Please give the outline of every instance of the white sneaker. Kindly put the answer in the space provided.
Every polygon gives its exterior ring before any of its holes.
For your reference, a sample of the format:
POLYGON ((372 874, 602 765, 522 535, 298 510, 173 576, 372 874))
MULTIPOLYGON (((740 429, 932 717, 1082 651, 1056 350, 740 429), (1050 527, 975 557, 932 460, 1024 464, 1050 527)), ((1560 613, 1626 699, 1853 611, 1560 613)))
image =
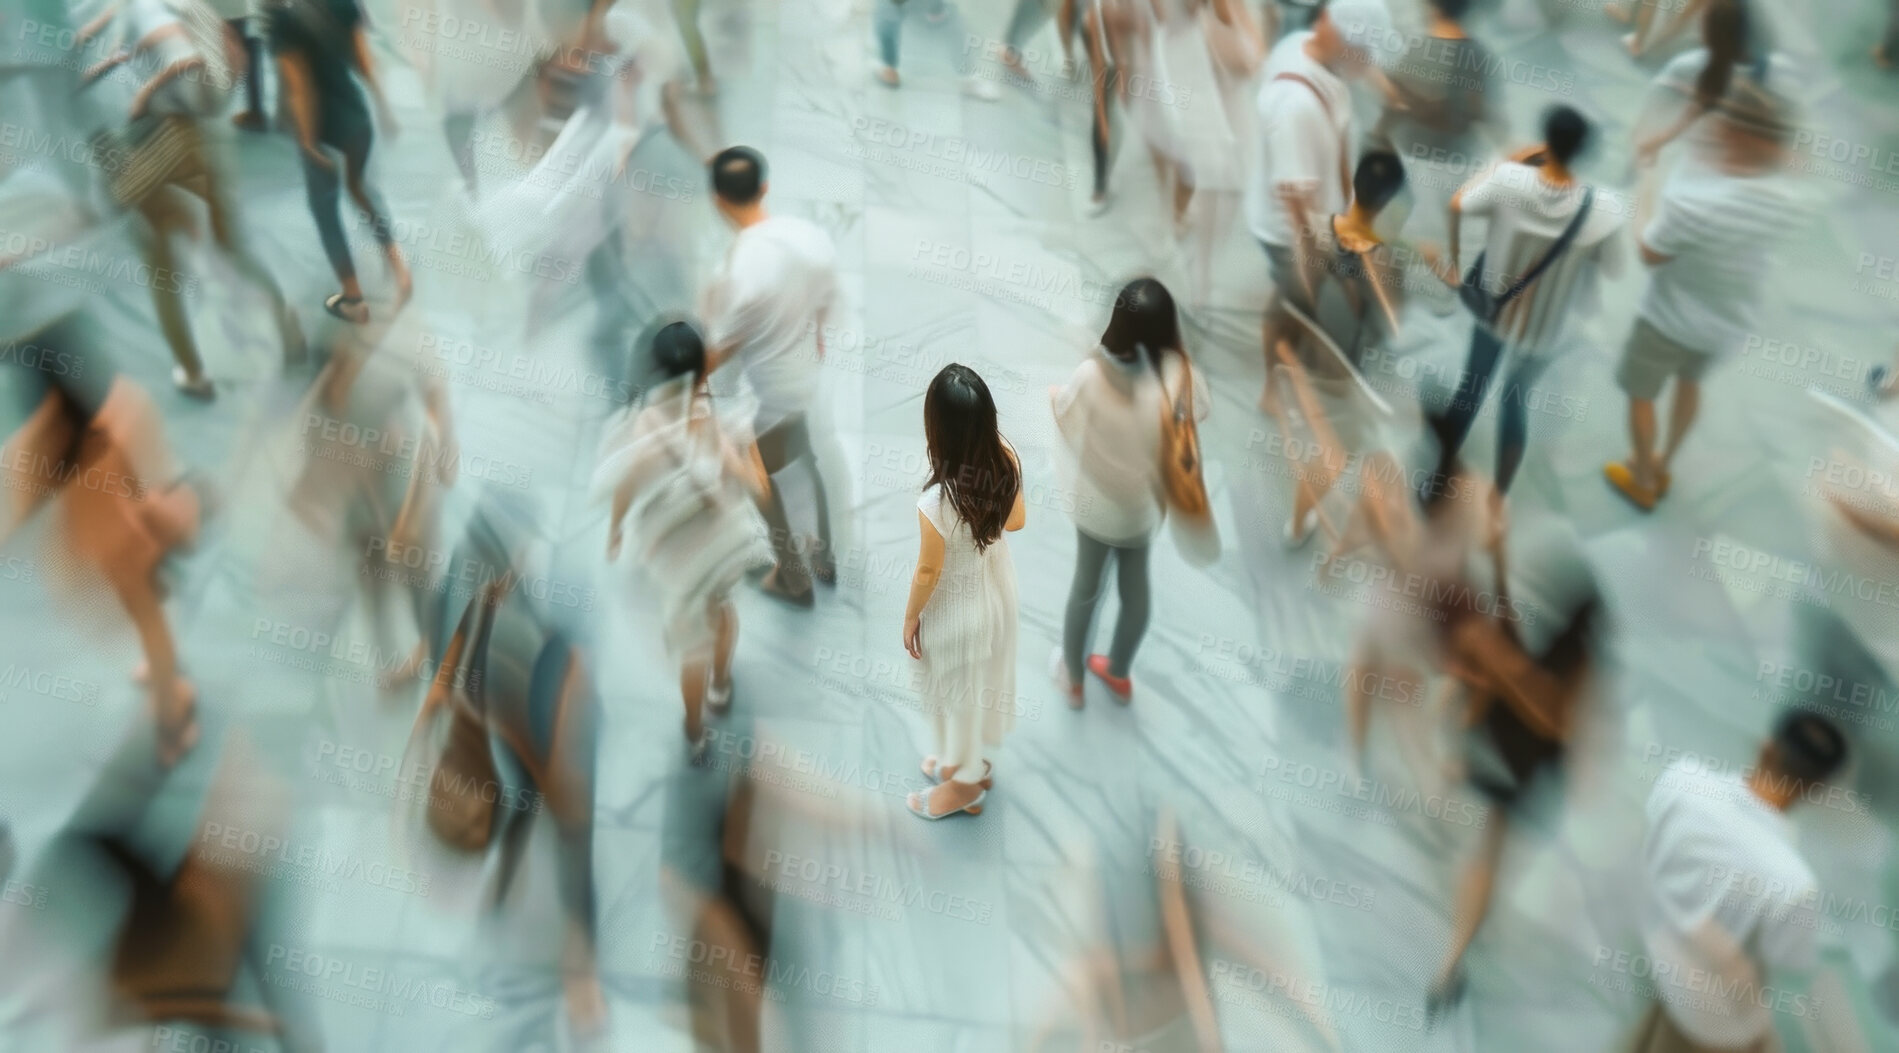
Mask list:
POLYGON ((962 86, 964 94, 981 101, 997 101, 1000 97, 1000 90, 994 83, 975 75, 971 75, 963 79, 962 86))
POLYGON ((193 380, 182 366, 174 366, 172 373, 172 382, 179 391, 188 397, 205 401, 209 401, 215 398, 215 386, 208 376, 201 376, 193 380))

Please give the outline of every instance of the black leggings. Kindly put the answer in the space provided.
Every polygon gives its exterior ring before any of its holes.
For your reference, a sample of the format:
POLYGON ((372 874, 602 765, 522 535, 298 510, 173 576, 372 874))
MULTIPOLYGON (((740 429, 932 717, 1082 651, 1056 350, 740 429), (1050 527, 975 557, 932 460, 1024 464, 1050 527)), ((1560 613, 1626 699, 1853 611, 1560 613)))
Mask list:
POLYGON ((319 165, 307 156, 302 157, 308 203, 327 257, 339 280, 346 283, 355 278, 355 269, 340 214, 340 192, 347 186, 359 207, 368 215, 376 240, 386 251, 395 241, 386 206, 365 181, 366 166, 374 135, 367 122, 351 120, 339 129, 326 128, 319 146, 334 163, 329 167, 319 165), (336 152, 342 155, 341 172, 334 165, 336 152))

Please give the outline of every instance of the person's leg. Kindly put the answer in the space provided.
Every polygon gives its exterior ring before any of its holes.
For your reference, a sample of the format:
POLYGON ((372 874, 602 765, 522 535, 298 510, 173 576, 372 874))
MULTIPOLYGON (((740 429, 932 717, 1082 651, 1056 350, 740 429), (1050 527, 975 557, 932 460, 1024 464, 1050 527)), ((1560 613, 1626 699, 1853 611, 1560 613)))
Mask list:
POLYGON ((1005 30, 1001 60, 1010 70, 1027 79, 1033 79, 1022 63, 1021 47, 1040 26, 1048 15, 1044 0, 1016 0, 1010 20, 1005 30))
POLYGON ((809 555, 809 562, 815 577, 826 582, 834 582, 836 573, 829 510, 828 496, 810 436, 808 418, 801 416, 795 419, 795 426, 791 434, 793 459, 802 461, 807 467, 813 491, 815 527, 815 545, 809 555))
POLYGON ((1139 546, 1116 548, 1114 552, 1120 608, 1109 655, 1111 675, 1126 678, 1148 624, 1151 606, 1148 556, 1151 544, 1144 543, 1139 546))
POLYGON ((478 118, 474 112, 449 112, 443 119, 443 133, 456 166, 471 193, 478 189, 478 170, 473 143, 473 131, 478 118))
POLYGON ((712 664, 708 656, 701 654, 687 657, 681 664, 680 681, 685 714, 684 732, 687 741, 696 751, 705 732, 703 714, 708 672, 712 664))
POLYGON ((672 9, 693 70, 701 90, 708 90, 714 85, 706 45, 698 23, 702 0, 672 0, 672 9))
POLYGON ((1508 374, 1504 391, 1500 397, 1499 442, 1495 480, 1496 490, 1499 494, 1507 493, 1527 449, 1529 391, 1551 361, 1550 355, 1520 355, 1508 374))
POLYGON ((1496 874, 1501 858, 1507 826, 1506 816, 1500 807, 1491 807, 1478 855, 1473 858, 1461 876, 1453 907, 1453 933, 1444 961, 1430 989, 1434 1002, 1440 1003, 1454 996, 1464 957, 1486 917, 1493 894, 1496 874))
POLYGON ((243 53, 244 73, 246 85, 245 96, 246 108, 234 117, 234 122, 241 127, 261 131, 266 123, 262 98, 262 85, 265 67, 263 43, 259 37, 247 31, 248 17, 229 19, 226 24, 239 43, 243 53))
POLYGON ((1692 377, 1685 373, 1677 377, 1667 432, 1666 444, 1660 456, 1657 469, 1665 477, 1683 440, 1695 421, 1698 413, 1700 381, 1698 372, 1692 377))
POLYGON ((215 243, 223 250, 235 270, 266 297, 270 304, 288 359, 300 359, 304 353, 302 334, 281 287, 270 270, 255 253, 243 230, 240 216, 230 200, 220 168, 207 158, 202 166, 203 198, 206 205, 209 223, 215 243))
POLYGON ((1071 683, 1080 684, 1096 608, 1105 577, 1106 565, 1110 551, 1109 546, 1077 530, 1077 561, 1064 616, 1062 660, 1071 683))
POLYGON ((1445 454, 1455 454, 1463 445, 1485 398, 1503 350, 1503 343, 1488 327, 1480 323, 1474 327, 1465 367, 1446 413, 1447 425, 1445 440, 1450 448, 1445 454))
MULTIPOLYGON (((147 226, 143 247, 146 260, 155 271, 177 273, 178 261, 172 242, 173 237, 189 224, 181 206, 182 192, 167 184, 152 190, 137 206, 147 226)), ((200 384, 205 379, 203 365, 185 310, 182 291, 178 283, 150 282, 152 301, 163 334, 186 383, 200 384)))
POLYGON ((811 577, 793 548, 793 535, 783 500, 782 487, 776 477, 794 460, 789 426, 792 422, 786 421, 758 433, 756 441, 760 459, 767 474, 769 487, 760 508, 768 530, 776 564, 777 586, 795 597, 807 594, 811 587, 811 577))
POLYGON ((722 596, 718 601, 714 614, 714 640, 712 666, 712 682, 714 687, 722 690, 729 690, 732 682, 732 663, 739 626, 735 605, 722 596))
POLYGON ((325 254, 342 287, 344 300, 360 304, 362 292, 354 267, 353 260, 340 217, 342 179, 335 166, 336 158, 331 154, 331 166, 320 165, 305 156, 302 161, 305 177, 307 202, 317 227, 325 254))
POLYGON ((352 198, 370 221, 374 237, 384 254, 391 274, 397 285, 396 308, 400 309, 408 300, 412 291, 412 279, 396 240, 388 209, 380 197, 366 182, 366 167, 373 139, 372 131, 365 126, 353 132, 343 145, 345 181, 352 198))
POLYGON ((883 66, 894 74, 899 62, 899 49, 903 8, 893 0, 875 0, 873 11, 873 28, 879 50, 879 57, 883 66))

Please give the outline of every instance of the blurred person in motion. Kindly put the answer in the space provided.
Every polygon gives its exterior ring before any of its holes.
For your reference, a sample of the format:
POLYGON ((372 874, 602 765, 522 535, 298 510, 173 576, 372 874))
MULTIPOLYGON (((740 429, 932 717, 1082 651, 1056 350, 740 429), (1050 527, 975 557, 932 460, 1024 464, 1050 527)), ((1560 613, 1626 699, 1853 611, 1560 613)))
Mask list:
POLYGON ((1558 357, 1578 345, 1580 327, 1596 306, 1599 278, 1618 276, 1623 265, 1622 231, 1626 210, 1620 195, 1582 184, 1571 168, 1592 134, 1588 121, 1572 107, 1552 106, 1543 118, 1544 142, 1518 152, 1461 187, 1450 201, 1450 269, 1458 272, 1462 219, 1473 216, 1488 220, 1485 246, 1463 279, 1464 301, 1476 317, 1464 370, 1449 402, 1449 453, 1457 454, 1501 369, 1502 375, 1494 483, 1499 500, 1510 489, 1528 446, 1530 390, 1558 357))
POLYGON ((1778 248, 1807 223, 1814 209, 1797 176, 1784 170, 1792 131, 1786 104, 1757 87, 1735 87, 1713 124, 1714 138, 1708 153, 1676 168, 1663 187, 1651 221, 1638 223, 1640 256, 1652 273, 1615 378, 1628 397, 1632 455, 1603 468, 1610 486, 1638 508, 1649 512, 1667 492, 1671 481, 1670 466, 1698 412, 1702 379, 1714 364, 1734 358, 1760 326, 1760 307, 1778 248), (1665 441, 1658 455, 1656 400, 1670 378, 1675 384, 1665 441))
MULTIPOLYGON (((708 343, 707 370, 715 373, 731 364, 731 373, 742 373, 758 403, 749 436, 771 482, 763 510, 777 564, 762 583, 767 594, 800 608, 814 605, 814 580, 834 584, 836 575, 828 499, 814 452, 808 416, 818 395, 825 324, 837 292, 836 252, 828 233, 802 218, 769 214, 764 200, 768 190, 765 157, 748 147, 734 146, 718 153, 709 165, 715 206, 738 234, 705 294, 708 343), (777 476, 798 462, 806 466, 814 493, 816 540, 810 567, 800 555, 777 476)), ((715 393, 733 391, 714 380, 715 393)))
POLYGON ((1788 811, 1803 801, 1825 801, 1828 781, 1846 764, 1846 738, 1829 719, 1811 710, 1793 709, 1782 713, 1751 766, 1733 772, 1701 755, 1678 760, 1656 779, 1645 808, 1643 948, 1658 974, 1667 968, 1687 990, 1664 985, 1624 1046, 1628 1053, 1767 1053, 1782 1048, 1774 1020, 1776 990, 1793 978, 1816 978, 1810 1005, 1828 1007, 1798 1014, 1815 1049, 1866 1048, 1830 970, 1823 969, 1820 882, 1799 849, 1788 811), (1697 976, 1711 977, 1712 983, 1693 983, 1697 976))
POLYGON ((1167 514, 1162 482, 1163 416, 1176 398, 1186 397, 1189 384, 1196 419, 1204 419, 1212 402, 1201 377, 1186 356, 1174 301, 1165 286, 1154 278, 1139 278, 1122 288, 1098 347, 1078 365, 1065 387, 1049 389, 1056 423, 1066 446, 1064 486, 1074 493, 1072 516, 1076 526, 1077 559, 1063 620, 1062 644, 1051 657, 1051 673, 1072 708, 1083 705, 1083 670, 1096 674, 1123 703, 1132 696, 1131 665, 1147 627, 1150 610, 1149 549, 1167 514), (1111 562, 1117 581, 1119 610, 1108 654, 1088 653, 1111 562))
POLYGON ((1130 104, 1129 71, 1135 60, 1139 27, 1144 16, 1137 0, 1078 0, 1085 4, 1080 20, 1090 85, 1090 138, 1092 165, 1092 191, 1086 213, 1095 217, 1106 211, 1110 201, 1109 178, 1118 144, 1115 113, 1130 104))
POLYGON ((965 94, 983 101, 995 101, 1001 95, 995 84, 975 74, 976 53, 964 43, 970 37, 965 30, 962 14, 947 0, 916 0, 915 5, 908 0, 874 0, 872 11, 872 27, 877 49, 877 60, 873 65, 874 76, 882 85, 894 89, 901 85, 901 77, 898 70, 903 23, 916 6, 924 7, 923 18, 932 28, 932 35, 943 38, 950 55, 950 61, 965 94))
POLYGON ((114 103, 126 97, 124 125, 99 134, 94 149, 117 160, 106 182, 112 198, 144 219, 140 248, 158 276, 149 282, 155 311, 176 363, 172 381, 188 397, 209 400, 216 395, 186 313, 184 281, 174 241, 196 228, 189 204, 194 196, 205 204, 213 241, 245 281, 265 296, 288 363, 302 361, 304 349, 300 328, 270 270, 253 253, 227 189, 230 177, 216 147, 206 141, 204 127, 226 110, 234 84, 226 32, 216 15, 199 0, 113 0, 79 32, 80 38, 97 43, 108 55, 86 71, 87 80, 112 93, 114 103))
POLYGON ((1263 351, 1269 362, 1293 323, 1281 304, 1312 314, 1312 235, 1326 217, 1344 212, 1351 197, 1354 127, 1349 78, 1376 77, 1376 61, 1392 29, 1384 0, 1328 0, 1318 9, 1310 29, 1288 35, 1275 45, 1267 58, 1255 104, 1259 150, 1247 189, 1245 204, 1248 230, 1266 254, 1273 288, 1263 327, 1263 351))
POLYGON ((1603 657, 1603 597, 1575 534, 1566 524, 1546 520, 1518 533, 1514 561, 1505 561, 1502 538, 1495 540, 1496 590, 1457 589, 1437 604, 1443 620, 1432 619, 1443 669, 1458 683, 1460 704, 1454 708, 1463 738, 1460 766, 1467 783, 1488 802, 1478 852, 1461 874, 1453 905, 1451 942, 1427 992, 1426 1010, 1436 1018, 1462 997, 1466 984, 1463 960, 1488 915, 1508 835, 1555 785, 1572 743, 1585 723, 1603 657))
POLYGON ((709 741, 704 714, 721 715, 730 707, 733 691, 732 662, 739 622, 729 591, 752 565, 769 562, 746 486, 762 487, 750 462, 720 435, 705 386, 705 350, 698 332, 687 322, 675 321, 656 329, 638 348, 649 357, 658 382, 622 413, 604 435, 593 485, 595 496, 610 503, 607 546, 608 560, 617 560, 625 548, 628 521, 632 532, 631 558, 658 598, 668 651, 678 660, 685 707, 685 733, 695 762, 703 757, 709 741))
POLYGON ((412 295, 412 277, 396 240, 388 210, 367 180, 367 165, 375 134, 369 104, 356 78, 368 86, 385 134, 394 135, 396 124, 374 67, 359 0, 267 0, 266 25, 302 159, 309 207, 329 262, 343 289, 324 300, 324 309, 335 317, 359 325, 371 318, 340 215, 342 189, 347 188, 352 202, 366 214, 396 286, 391 312, 400 311, 412 295))
POLYGON ((242 130, 256 132, 266 131, 270 122, 263 103, 266 56, 265 44, 252 20, 261 14, 261 0, 208 0, 208 5, 223 22, 234 76, 241 77, 245 82, 244 108, 232 117, 232 123, 242 130))
POLYGON ((982 378, 967 366, 952 363, 938 372, 925 395, 924 422, 931 472, 917 505, 921 543, 903 623, 903 646, 921 665, 924 701, 932 717, 936 753, 926 757, 921 770, 939 784, 927 793, 911 793, 906 800, 911 813, 931 821, 961 812, 979 815, 993 778, 992 755, 1016 719, 1015 666, 1018 615, 1016 574, 1004 532, 1021 530, 1027 519, 1019 457, 998 430, 995 402, 982 378))
MULTIPOLYGON (((541 511, 532 497, 491 486, 480 494, 450 562, 474 571, 440 592, 444 617, 432 637, 443 642, 430 667, 435 670, 409 740, 403 770, 430 771, 427 793, 417 792, 430 836, 410 835, 414 848, 450 853, 491 882, 491 909, 497 913, 514 898, 543 894, 537 883, 517 881, 528 854, 535 817, 546 812, 554 822, 554 884, 561 914, 559 973, 570 1027, 578 1038, 598 1038, 607 1025, 597 957, 598 907, 593 864, 595 799, 601 708, 590 670, 590 622, 573 609, 541 600, 568 571, 543 535, 541 511)), ((456 864, 441 861, 423 868, 439 872, 456 864)))
POLYGON ((1718 144, 1721 131, 1701 119, 1736 104, 1750 110, 1764 91, 1781 100, 1788 109, 1787 122, 1798 123, 1793 109, 1802 86, 1799 65, 1771 47, 1766 28, 1744 0, 1707 0, 1700 23, 1702 46, 1685 51, 1668 62, 1654 77, 1634 126, 1636 163, 1643 167, 1653 166, 1664 148, 1687 132, 1698 141, 1698 154, 1709 155, 1718 144))
POLYGON ((1391 92, 1373 135, 1399 149, 1411 144, 1475 156, 1480 146, 1495 147, 1503 143, 1505 119, 1488 72, 1498 65, 1491 51, 1467 33, 1465 23, 1472 0, 1426 0, 1424 7, 1424 34, 1385 70, 1391 92))
MULTIPOLYGON (((1221 24, 1213 0, 1151 0, 1148 19, 1141 22, 1141 46, 1136 48, 1129 75, 1171 87, 1172 91, 1135 93, 1131 111, 1152 156, 1159 185, 1169 208, 1176 240, 1187 233, 1187 214, 1199 186, 1218 191, 1239 190, 1241 161, 1236 133, 1227 116, 1224 98, 1216 79, 1207 23, 1221 24)), ((1227 0, 1220 0, 1218 8, 1228 8, 1227 0)))
POLYGON ((1350 462, 1373 443, 1384 412, 1358 372, 1367 352, 1383 346, 1398 331, 1407 267, 1396 255, 1397 248, 1380 229, 1379 217, 1405 187, 1405 170, 1396 154, 1380 150, 1365 153, 1355 169, 1351 202, 1340 214, 1322 217, 1312 236, 1313 248, 1303 261, 1315 271, 1299 281, 1311 293, 1311 314, 1288 302, 1281 307, 1295 323, 1272 350, 1264 407, 1288 442, 1311 442, 1325 460, 1304 465, 1296 474, 1293 510, 1283 533, 1289 547, 1302 546, 1323 524, 1334 539, 1340 534, 1323 511, 1323 503, 1350 462), (1301 423, 1307 435, 1294 435, 1301 423))

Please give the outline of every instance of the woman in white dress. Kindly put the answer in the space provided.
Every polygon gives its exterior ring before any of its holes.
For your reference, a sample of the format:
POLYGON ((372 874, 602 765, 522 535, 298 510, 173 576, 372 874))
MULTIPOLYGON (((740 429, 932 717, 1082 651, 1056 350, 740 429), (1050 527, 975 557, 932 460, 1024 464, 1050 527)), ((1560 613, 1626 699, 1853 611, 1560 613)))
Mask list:
POLYGON ((1242 177, 1240 144, 1226 110, 1221 84, 1217 80, 1204 26, 1203 10, 1209 0, 1149 0, 1151 19, 1145 24, 1146 42, 1135 50, 1140 65, 1131 71, 1137 79, 1128 85, 1136 119, 1153 156, 1163 192, 1171 194, 1176 235, 1184 233, 1187 212, 1198 188, 1238 190, 1242 177))
POLYGON ((739 623, 728 593, 749 568, 770 563, 761 524, 745 488, 755 476, 719 433, 705 386, 705 349, 700 335, 686 322, 673 322, 662 327, 647 342, 659 382, 606 430, 592 488, 595 499, 611 501, 607 557, 614 562, 626 546, 625 527, 631 524, 631 557, 659 603, 668 651, 680 661, 686 733, 696 763, 709 743, 702 710, 723 714, 732 696, 731 664, 739 623))
POLYGON ((925 431, 932 471, 918 504, 921 546, 903 625, 903 643, 910 656, 922 663, 922 692, 931 715, 937 752, 923 760, 923 774, 940 782, 927 793, 911 793, 906 803, 913 814, 932 821, 960 812, 979 814, 993 779, 989 755, 1013 725, 1015 714, 1015 667, 1018 621, 1017 581, 1004 532, 1020 530, 1026 522, 1019 458, 998 431, 995 402, 980 376, 964 365, 951 363, 934 378, 925 399, 925 431))

